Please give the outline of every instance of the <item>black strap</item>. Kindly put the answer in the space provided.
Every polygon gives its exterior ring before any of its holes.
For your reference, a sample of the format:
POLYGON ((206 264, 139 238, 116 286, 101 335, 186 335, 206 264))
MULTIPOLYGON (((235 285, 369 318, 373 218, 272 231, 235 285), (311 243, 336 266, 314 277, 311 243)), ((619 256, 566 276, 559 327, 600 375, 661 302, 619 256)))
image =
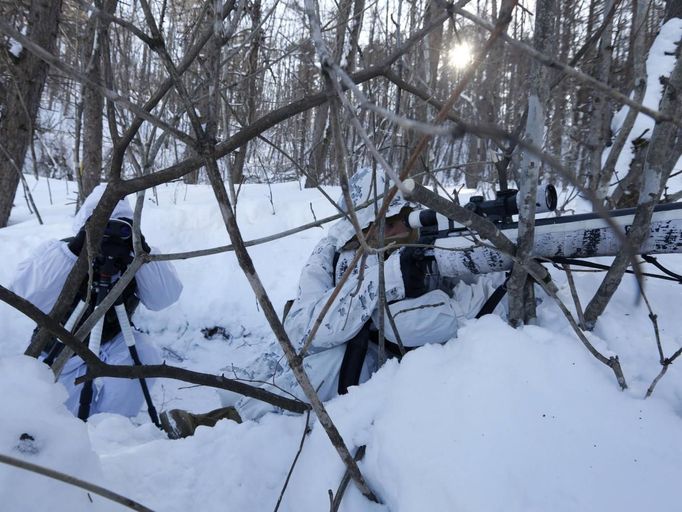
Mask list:
POLYGON ((367 353, 369 341, 369 320, 354 337, 346 343, 346 347, 339 374, 338 391, 339 395, 345 394, 350 386, 358 385, 360 378, 365 357, 367 353))
MULTIPOLYGON (((384 345, 385 351, 388 357, 396 358, 400 361, 402 359, 403 355, 398 344, 392 342, 385 338, 384 339, 384 345)), ((375 329, 370 329, 370 342, 378 346, 379 341, 378 338, 379 332, 375 329)), ((418 347, 403 347, 405 353, 418 347)))
MULTIPOLYGON (((672 278, 673 278, 682 284, 682 276, 678 274, 671 271, 658 262, 658 261, 655 257, 645 254, 640 255, 646 262, 651 264, 672 278)), ((662 277, 664 276, 659 276, 662 277)))
POLYGON ((492 314, 495 309, 505 295, 507 291, 507 283, 509 279, 511 274, 509 272, 504 282, 499 286, 495 290, 490 296, 479 311, 475 318, 478 319, 485 315, 492 314))
POLYGON ((333 274, 333 283, 334 287, 337 283, 336 282, 336 266, 339 260, 340 256, 340 252, 336 251, 335 251, 332 264, 333 274))
MULTIPOLYGON (((553 263, 564 264, 568 264, 576 266, 581 266, 598 270, 602 270, 606 271, 610 269, 610 266, 593 262, 570 258, 556 257, 551 260, 553 263)), ((661 266, 661 270, 672 277, 648 273, 642 273, 643 276, 678 282, 682 284, 682 277, 661 266)), ((660 264, 653 257, 646 255, 642 255, 644 260, 658 267, 660 264), (654 261, 650 261, 646 258, 649 258, 654 261)), ((628 269, 625 272, 629 274, 634 274, 634 271, 628 269)))

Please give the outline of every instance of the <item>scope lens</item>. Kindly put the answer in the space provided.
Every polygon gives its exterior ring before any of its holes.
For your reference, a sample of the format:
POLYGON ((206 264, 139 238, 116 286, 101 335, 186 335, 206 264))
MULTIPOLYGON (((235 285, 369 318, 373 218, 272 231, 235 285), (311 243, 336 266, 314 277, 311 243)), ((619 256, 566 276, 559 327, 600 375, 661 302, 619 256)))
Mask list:
POLYGON ((556 188, 550 184, 546 186, 545 193, 545 200, 548 211, 555 211, 558 203, 556 188))

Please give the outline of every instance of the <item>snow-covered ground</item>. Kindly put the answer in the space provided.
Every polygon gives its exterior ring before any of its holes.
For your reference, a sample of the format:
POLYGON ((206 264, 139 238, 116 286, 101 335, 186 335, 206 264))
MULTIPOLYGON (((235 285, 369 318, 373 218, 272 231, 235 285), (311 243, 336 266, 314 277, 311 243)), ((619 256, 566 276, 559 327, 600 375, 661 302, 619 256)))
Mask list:
MULTIPOLYGON (((542 294, 538 325, 513 330, 495 315, 468 322, 450 343, 413 350, 399 363, 390 360, 370 381, 327 404, 330 412, 351 450, 368 445, 360 469, 385 504, 368 503, 351 483, 341 511, 605 511, 680 510, 677 482, 682 471, 682 369, 674 363, 649 400, 642 397, 660 368, 653 329, 632 277, 628 277, 590 338, 601 353, 619 355, 630 389, 621 392, 611 371, 593 358, 576 338, 556 306, 542 294)), ((97 414, 85 424, 70 416, 61 403, 66 394, 42 364, 21 355, 34 324, 5 304, 0 304, 0 453, 66 472, 111 489, 159 511, 273 511, 305 428, 306 417, 273 414, 239 425, 225 419, 212 428, 200 427, 194 437, 171 441, 151 424, 144 410, 133 421, 113 414, 97 414)), ((232 253, 175 262, 185 288, 178 304, 154 314, 140 307, 134 323, 152 335, 168 363, 206 372, 230 373, 231 364, 258 361, 259 347, 272 336, 232 253), (228 335, 205 339, 202 328, 222 326, 228 335)), ((148 193, 143 213, 143 231, 150 243, 169 253, 230 243, 209 187, 172 184, 158 188, 158 205, 148 193)), ((30 215, 19 192, 8 228, 0 229, 0 284, 7 287, 19 262, 46 239, 71 235, 73 183, 51 182, 53 205, 49 202, 46 181, 27 177, 46 224, 42 226, 30 215)), ((264 236, 333 214, 335 209, 315 190, 301 190, 297 183, 243 186, 237 215, 246 240, 264 236)), ((344 468, 321 427, 310 417, 311 429, 279 510, 314 511, 329 510, 328 489, 336 491, 344 468)), ((78 489, 13 467, 0 465, 0 494, 3 511, 121 510, 119 506, 78 489)), ((277 309, 295 294, 298 273, 324 230, 319 228, 248 249, 277 309)), ((657 316, 666 356, 682 346, 678 284, 648 278, 646 292, 657 316)), ((159 381, 152 393, 158 409, 180 407, 201 412, 221 404, 217 391, 171 381, 159 381)), ((603 274, 577 273, 575 279, 583 305, 588 301, 603 274)), ((565 274, 553 270, 563 300, 572 305, 565 274)), ((682 259, 674 255, 660 258, 673 269, 680 271, 682 259)), ((335 198, 339 189, 328 189, 335 198)))

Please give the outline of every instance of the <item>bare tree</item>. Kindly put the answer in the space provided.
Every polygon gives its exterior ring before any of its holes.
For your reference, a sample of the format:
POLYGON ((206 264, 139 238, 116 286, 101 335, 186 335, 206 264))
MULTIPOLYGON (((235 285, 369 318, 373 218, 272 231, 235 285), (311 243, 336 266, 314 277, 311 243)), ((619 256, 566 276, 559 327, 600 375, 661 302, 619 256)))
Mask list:
MULTIPOLYGON (((79 169, 79 191, 80 201, 84 200, 101 181, 102 170, 104 99, 99 91, 86 85, 82 88, 83 116, 82 127, 82 164, 79 169)), ((97 7, 103 13, 102 17, 95 11, 88 21, 85 37, 85 49, 83 57, 84 69, 85 74, 92 82, 99 83, 103 82, 103 49, 106 41, 109 37, 109 18, 116 10, 117 0, 98 0, 97 7)))
MULTIPOLYGON (((602 154, 609 140, 610 126, 610 120, 612 116, 611 101, 608 95, 600 91, 592 91, 589 98, 589 128, 587 132, 588 165, 586 167, 586 180, 585 185, 592 190, 596 190, 599 186, 602 164, 602 154)), ((610 83, 613 48, 612 41, 613 22, 610 16, 615 0, 606 0, 603 5, 604 28, 601 32, 594 61, 594 77, 601 82, 606 84, 610 83)))
MULTIPOLYGON (((537 156, 524 150, 519 171, 519 192, 521 199, 519 214, 518 248, 516 256, 521 263, 515 265, 507 286, 509 295, 509 322, 514 326, 532 322, 535 317, 535 298, 531 281, 527 281, 527 271, 523 268, 533 249, 537 187, 541 162, 537 156)), ((539 146, 543 145, 547 107, 549 97, 548 70, 535 60, 531 66, 528 100, 528 113, 524 137, 528 142, 539 146)), ((555 1, 549 0, 537 5, 533 46, 540 52, 553 54, 552 31, 553 21, 557 14, 555 1)))
MULTIPOLYGON (((0 228, 7 225, 23 167, 25 155, 32 139, 43 89, 47 75, 48 65, 41 59, 26 49, 15 46, 15 53, 4 52, 4 58, 8 79, 5 83, 5 96, 0 114, 0 143, 3 149, 0 161, 0 228)), ((27 23, 27 33, 32 41, 49 51, 54 51, 61 12, 62 0, 31 0, 27 23)))
MULTIPOLYGON (((679 127, 670 122, 662 122, 655 126, 647 152, 643 172, 644 179, 634 220, 627 236, 630 247, 637 250, 647 235, 654 207, 658 204, 673 166, 682 154, 682 134, 679 127)), ((629 250, 623 250, 616 258, 597 291, 585 310, 585 323, 589 329, 593 328, 597 320, 606 308, 611 298, 617 289, 630 261, 629 250)), ((678 57, 670 78, 666 82, 660 110, 674 119, 680 119, 682 115, 682 99, 679 93, 682 89, 682 58, 678 57)))
MULTIPOLYGON (((645 22, 647 12, 651 6, 651 2, 640 0, 633 4, 634 9, 632 16, 632 49, 630 57, 632 64, 632 68, 634 87, 633 99, 638 102, 642 102, 646 91, 646 84, 647 80, 645 62, 645 22)), ((610 148, 608 157, 599 176, 596 193, 600 200, 606 200, 610 183, 613 177, 618 159, 629 138, 638 114, 634 109, 629 109, 626 117, 610 148)), ((609 199, 611 205, 618 204, 626 188, 625 183, 632 183, 638 180, 636 176, 641 175, 641 167, 637 165, 633 168, 631 166, 632 175, 626 176, 623 182, 619 183, 609 199)))

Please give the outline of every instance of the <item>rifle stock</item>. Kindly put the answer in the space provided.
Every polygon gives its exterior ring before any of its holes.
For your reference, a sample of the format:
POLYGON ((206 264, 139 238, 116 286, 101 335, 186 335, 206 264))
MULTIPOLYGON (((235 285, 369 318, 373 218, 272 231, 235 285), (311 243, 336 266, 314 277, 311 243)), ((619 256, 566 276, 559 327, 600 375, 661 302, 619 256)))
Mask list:
MULTIPOLYGON (((615 256, 621 249, 621 242, 606 221, 598 215, 590 213, 536 220, 534 249, 532 255, 538 259, 551 260, 555 258, 586 258, 615 256)), ((421 242, 434 246, 434 254, 440 274, 451 277, 466 277, 512 269, 512 259, 508 254, 474 240, 474 232, 464 226, 452 229, 437 231, 424 237, 421 242)), ((647 238, 637 250, 637 254, 665 254, 682 252, 682 203, 659 204, 655 209, 647 238)), ((611 211, 609 217, 627 233, 635 214, 635 208, 611 211)), ((517 222, 498 225, 500 232, 511 241, 516 242, 517 222)))

